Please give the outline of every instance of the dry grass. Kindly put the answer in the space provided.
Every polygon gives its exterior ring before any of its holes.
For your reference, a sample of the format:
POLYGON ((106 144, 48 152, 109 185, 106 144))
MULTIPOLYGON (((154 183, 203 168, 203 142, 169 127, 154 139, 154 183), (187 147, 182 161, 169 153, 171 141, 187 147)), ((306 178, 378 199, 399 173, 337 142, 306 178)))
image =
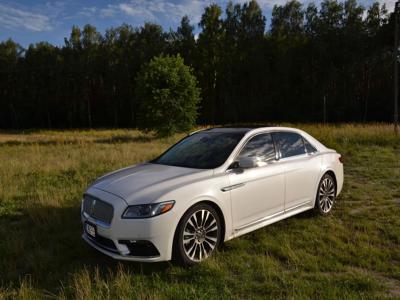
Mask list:
POLYGON ((77 299, 138 299, 236 298, 399 298, 400 272, 400 139, 395 137, 391 126, 383 124, 326 126, 318 124, 282 124, 303 128, 327 145, 336 149, 345 156, 345 187, 331 216, 324 218, 303 214, 267 227, 227 243, 212 259, 191 269, 186 269, 167 263, 154 264, 118 263, 98 253, 80 239, 81 229, 79 210, 81 195, 87 185, 98 176, 115 169, 153 158, 182 136, 178 135, 167 139, 157 139, 134 130, 37 131, 0 133, 0 299, 40 299, 44 298, 77 299))

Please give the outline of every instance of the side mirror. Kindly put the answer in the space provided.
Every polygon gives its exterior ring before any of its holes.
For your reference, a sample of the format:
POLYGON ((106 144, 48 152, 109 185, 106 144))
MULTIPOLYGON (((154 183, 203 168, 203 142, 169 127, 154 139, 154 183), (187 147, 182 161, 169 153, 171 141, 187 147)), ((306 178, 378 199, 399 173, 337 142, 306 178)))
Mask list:
POLYGON ((258 166, 257 162, 255 158, 247 157, 243 157, 238 160, 239 169, 240 168, 246 169, 256 167, 258 166))

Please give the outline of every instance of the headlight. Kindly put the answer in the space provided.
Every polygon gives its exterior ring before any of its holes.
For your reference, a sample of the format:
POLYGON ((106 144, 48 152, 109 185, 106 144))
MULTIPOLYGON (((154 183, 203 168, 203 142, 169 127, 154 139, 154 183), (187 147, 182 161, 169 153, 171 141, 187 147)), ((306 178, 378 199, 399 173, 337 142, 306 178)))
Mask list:
POLYGON ((175 201, 168 201, 164 202, 151 204, 148 204, 128 206, 128 207, 124 212, 122 216, 122 218, 129 219, 133 219, 148 218, 156 216, 167 212, 172 209, 175 203, 175 201))

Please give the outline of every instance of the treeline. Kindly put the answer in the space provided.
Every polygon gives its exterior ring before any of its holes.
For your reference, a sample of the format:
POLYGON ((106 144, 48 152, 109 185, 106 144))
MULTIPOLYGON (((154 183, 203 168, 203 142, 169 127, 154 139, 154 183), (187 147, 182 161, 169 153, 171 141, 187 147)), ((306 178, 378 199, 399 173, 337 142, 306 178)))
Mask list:
POLYGON ((13 128, 126 127, 137 126, 139 104, 135 95, 136 76, 141 66, 158 54, 180 54, 187 65, 191 66, 201 89, 201 100, 198 122, 210 124, 259 121, 298 121, 303 122, 322 121, 324 117, 324 97, 326 102, 326 118, 328 122, 356 121, 391 121, 392 115, 394 17, 377 2, 366 9, 354 0, 341 1, 325 0, 318 7, 312 3, 305 7, 295 0, 273 8, 270 28, 266 29, 266 20, 257 2, 252 1, 243 5, 228 3, 224 14, 221 7, 214 5, 206 7, 199 23, 199 34, 195 37, 195 28, 187 17, 183 17, 177 30, 166 32, 157 24, 147 23, 138 29, 126 24, 107 30, 103 35, 89 24, 83 28, 73 27, 70 36, 60 48, 43 41, 24 49, 10 39, 0 43, 0 128, 13 128))

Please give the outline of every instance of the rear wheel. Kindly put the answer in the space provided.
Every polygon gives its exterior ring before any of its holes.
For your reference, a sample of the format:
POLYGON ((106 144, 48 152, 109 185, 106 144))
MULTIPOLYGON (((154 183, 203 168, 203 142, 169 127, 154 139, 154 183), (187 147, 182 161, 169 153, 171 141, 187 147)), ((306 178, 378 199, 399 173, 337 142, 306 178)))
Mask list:
POLYGON ((205 203, 201 203, 192 207, 185 213, 180 222, 175 235, 174 248, 174 258, 185 265, 192 265, 200 262, 208 258, 217 248, 221 240, 222 230, 219 215, 213 207, 205 203))
POLYGON ((321 179, 320 183, 319 184, 317 193, 316 198, 314 210, 318 213, 324 215, 328 214, 331 210, 335 201, 336 195, 336 186, 335 182, 333 178, 330 174, 325 174, 321 179))

